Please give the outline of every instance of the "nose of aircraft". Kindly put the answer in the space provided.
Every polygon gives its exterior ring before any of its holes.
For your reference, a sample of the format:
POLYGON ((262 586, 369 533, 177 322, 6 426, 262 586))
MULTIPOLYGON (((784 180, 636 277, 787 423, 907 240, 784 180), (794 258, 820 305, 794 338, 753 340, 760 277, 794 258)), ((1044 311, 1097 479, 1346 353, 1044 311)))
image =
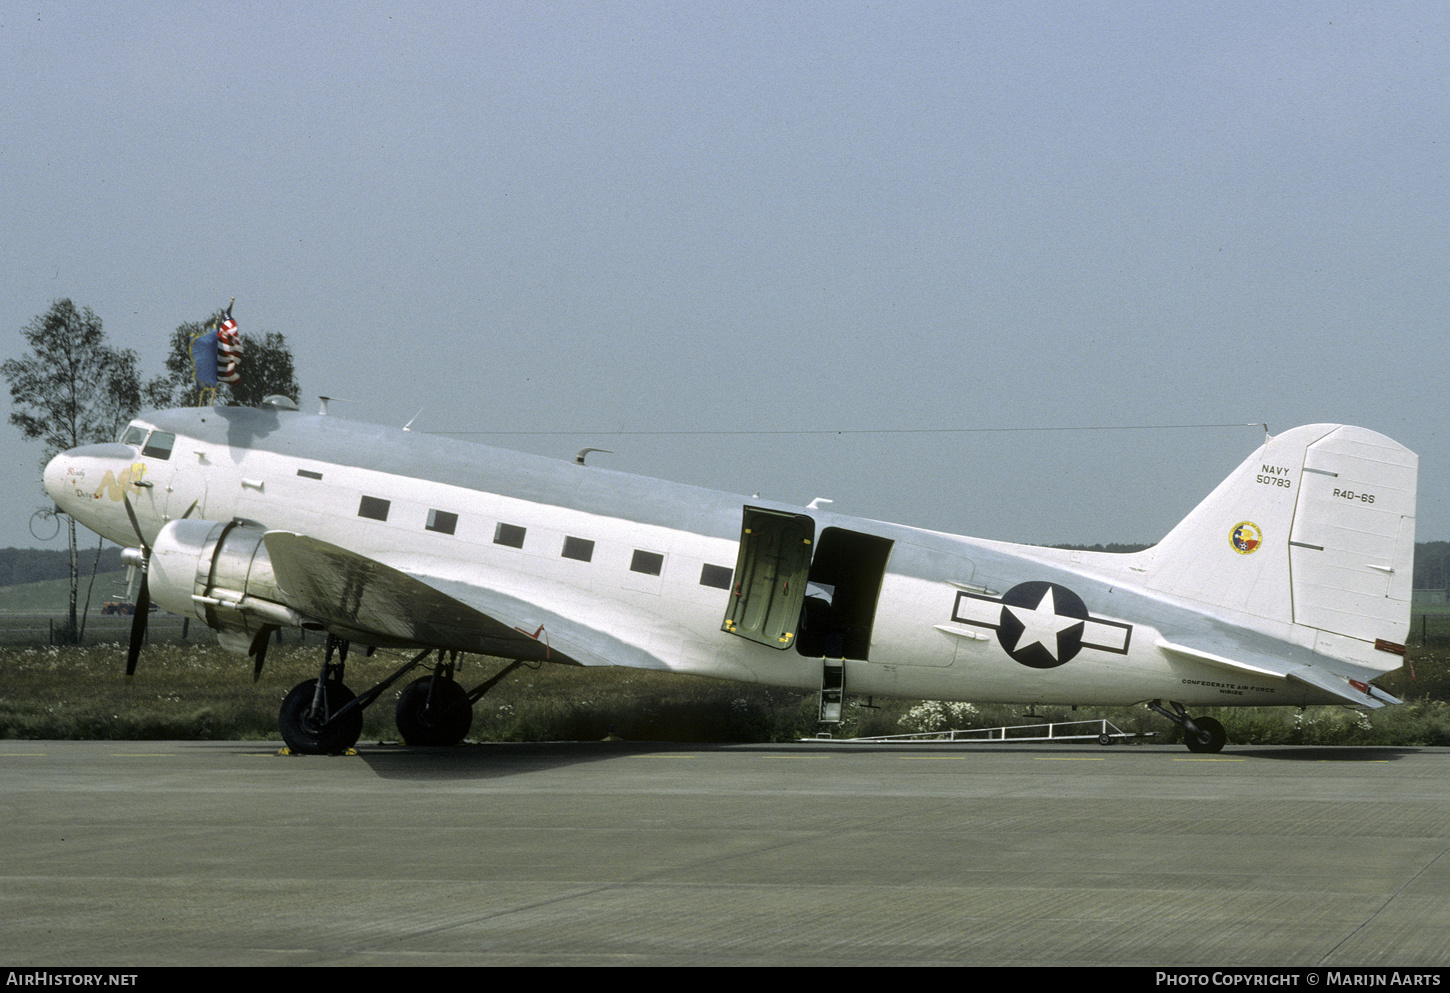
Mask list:
POLYGON ((149 481, 141 481, 147 466, 136 460, 136 449, 116 442, 104 442, 98 445, 85 445, 62 452, 47 463, 42 476, 46 491, 59 509, 87 527, 119 545, 133 545, 136 532, 126 511, 126 500, 137 500, 149 481))
POLYGON ((136 457, 134 449, 113 442, 79 447, 57 454, 45 467, 43 473, 44 488, 59 510, 69 515, 79 523, 118 543, 127 544, 134 532, 124 511, 124 502, 129 487, 134 485, 133 472, 128 471, 136 457))
POLYGON ((66 486, 67 472, 71 464, 69 453, 63 452, 50 459, 43 472, 43 483, 45 491, 60 509, 68 510, 64 499, 74 488, 66 486))

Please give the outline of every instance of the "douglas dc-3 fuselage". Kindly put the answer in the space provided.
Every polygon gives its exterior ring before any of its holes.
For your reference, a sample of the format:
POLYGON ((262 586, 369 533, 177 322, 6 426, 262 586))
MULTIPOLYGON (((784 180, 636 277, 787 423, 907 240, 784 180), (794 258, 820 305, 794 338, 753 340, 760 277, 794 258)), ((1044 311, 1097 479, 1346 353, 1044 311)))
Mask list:
MULTIPOLYGON (((1369 681, 1402 665, 1411 591, 1417 456, 1366 428, 1327 424, 1304 426, 1271 437, 1158 544, 1133 555, 1058 550, 956 536, 651 479, 339 418, 304 415, 281 404, 259 408, 209 407, 152 412, 133 421, 117 442, 65 451, 46 467, 44 485, 60 509, 128 551, 144 571, 142 597, 215 628, 223 644, 251 654, 260 668, 270 634, 287 625, 332 633, 320 676, 296 687, 281 708, 280 729, 294 751, 348 749, 361 733, 361 710, 413 665, 432 665, 432 673, 407 685, 398 702, 399 727, 408 742, 437 744, 463 740, 478 695, 459 686, 444 651, 573 664, 639 667, 814 690, 962 701, 1150 706, 1183 725, 1190 749, 1216 752, 1225 742, 1219 722, 1187 715, 1188 707, 1347 704, 1373 708, 1397 701, 1369 681), (355 698, 330 647, 347 643, 416 649, 410 665, 355 698)), ((139 610, 127 671, 134 670, 146 619, 139 610)))

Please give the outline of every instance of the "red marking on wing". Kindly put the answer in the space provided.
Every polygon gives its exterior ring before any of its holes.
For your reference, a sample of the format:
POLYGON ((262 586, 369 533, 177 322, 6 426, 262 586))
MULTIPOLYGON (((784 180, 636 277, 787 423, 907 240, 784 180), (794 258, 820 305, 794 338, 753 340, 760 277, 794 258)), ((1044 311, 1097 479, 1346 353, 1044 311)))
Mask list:
POLYGON ((546 660, 550 658, 551 648, 549 644, 545 626, 541 624, 535 632, 531 633, 521 627, 515 626, 515 630, 537 641, 542 634, 546 647, 546 660))

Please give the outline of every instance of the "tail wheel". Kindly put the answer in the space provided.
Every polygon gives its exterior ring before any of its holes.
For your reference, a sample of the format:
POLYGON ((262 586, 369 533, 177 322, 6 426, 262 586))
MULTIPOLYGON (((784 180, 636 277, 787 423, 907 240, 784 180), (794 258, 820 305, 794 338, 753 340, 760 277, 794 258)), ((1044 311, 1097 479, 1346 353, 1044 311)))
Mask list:
POLYGON ((1211 717, 1197 717, 1192 721, 1199 729, 1199 735, 1186 729, 1184 733, 1185 743, 1190 751, 1196 753, 1219 753, 1226 743, 1226 734, 1221 723, 1211 717))
POLYGON ((303 754, 335 754, 343 752, 354 746, 362 733, 363 717, 361 709, 353 709, 339 720, 328 722, 329 718, 355 699, 355 694, 339 681, 324 681, 320 711, 312 710, 318 680, 309 680, 295 686, 284 700, 279 713, 279 730, 290 751, 303 754))
POLYGON ((464 689, 456 682, 450 679, 435 680, 430 675, 413 681, 400 693, 396 711, 396 726, 405 743, 412 745, 454 745, 462 741, 470 729, 472 720, 472 705, 464 689))

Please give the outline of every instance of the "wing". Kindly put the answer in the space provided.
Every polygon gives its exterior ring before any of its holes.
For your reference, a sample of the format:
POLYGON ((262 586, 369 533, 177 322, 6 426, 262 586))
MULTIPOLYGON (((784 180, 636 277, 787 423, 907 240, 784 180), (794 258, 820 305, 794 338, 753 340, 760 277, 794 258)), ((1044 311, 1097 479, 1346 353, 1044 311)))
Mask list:
POLYGON ((669 668, 662 659, 610 632, 528 599, 453 578, 406 573, 382 562, 323 541, 291 532, 269 530, 263 538, 279 586, 293 608, 337 634, 371 644, 446 648, 511 658, 593 665, 624 665, 645 668, 669 668))

